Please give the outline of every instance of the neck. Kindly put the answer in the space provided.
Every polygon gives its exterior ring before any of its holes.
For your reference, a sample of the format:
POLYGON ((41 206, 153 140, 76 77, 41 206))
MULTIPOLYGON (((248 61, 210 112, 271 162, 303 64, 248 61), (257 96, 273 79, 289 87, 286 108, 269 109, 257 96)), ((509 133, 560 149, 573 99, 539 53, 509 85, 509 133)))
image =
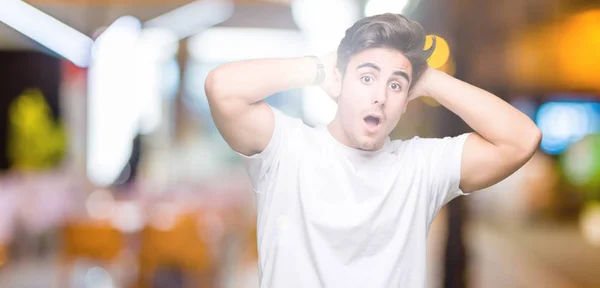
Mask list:
POLYGON ((352 148, 359 149, 351 140, 350 138, 343 128, 337 114, 336 115, 334 119, 331 123, 327 125, 327 128, 330 134, 340 143, 348 147, 352 148))

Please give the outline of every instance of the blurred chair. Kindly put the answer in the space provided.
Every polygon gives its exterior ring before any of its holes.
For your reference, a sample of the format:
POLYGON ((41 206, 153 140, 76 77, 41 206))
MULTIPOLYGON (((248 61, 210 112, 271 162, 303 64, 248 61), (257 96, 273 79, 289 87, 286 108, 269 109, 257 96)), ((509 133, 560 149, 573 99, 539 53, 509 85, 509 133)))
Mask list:
POLYGON ((243 248, 243 261, 255 265, 258 261, 257 233, 257 227, 255 223, 249 227, 246 227, 246 231, 244 236, 246 236, 243 242, 244 243, 243 248))
POLYGON ((7 264, 8 260, 8 253, 6 244, 2 242, 0 242, 0 268, 7 264))
POLYGON ((79 259, 87 259, 108 266, 118 261, 119 257, 125 247, 125 236, 117 229, 112 226, 108 222, 90 221, 85 222, 67 222, 62 230, 61 277, 60 287, 68 287, 68 276, 75 261, 79 259))
MULTIPOLYGON (((140 269, 138 287, 151 287, 149 283, 154 283, 156 273, 162 269, 174 270, 183 272, 183 276, 192 276, 188 280, 192 279, 192 287, 214 287, 214 282, 217 278, 215 261, 211 255, 210 245, 201 235, 209 232, 200 220, 202 216, 194 213, 179 214, 172 226, 165 229, 158 229, 151 225, 147 225, 143 230, 141 234, 140 262, 139 265, 140 269)), ((172 287, 171 284, 166 287, 172 287)))

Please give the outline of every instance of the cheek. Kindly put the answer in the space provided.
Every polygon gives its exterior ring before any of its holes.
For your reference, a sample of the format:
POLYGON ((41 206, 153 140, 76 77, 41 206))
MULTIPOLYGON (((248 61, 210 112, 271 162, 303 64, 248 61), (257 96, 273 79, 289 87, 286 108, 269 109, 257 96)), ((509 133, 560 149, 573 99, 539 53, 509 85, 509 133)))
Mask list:
POLYGON ((401 117, 405 110, 407 102, 405 99, 399 99, 399 100, 387 103, 391 105, 386 105, 385 109, 385 113, 388 121, 391 125, 395 126, 401 117))
POLYGON ((407 106, 406 105, 408 101, 408 93, 400 93, 397 98, 399 102, 401 107, 407 106))
POLYGON ((389 97, 386 103, 386 111, 390 111, 389 110, 393 111, 400 110, 402 113, 408 103, 408 100, 407 95, 403 94, 401 95, 395 95, 391 97, 389 97))
POLYGON ((357 113, 360 113, 357 103, 356 99, 354 99, 354 95, 343 94, 338 103, 338 112, 341 118, 342 122, 347 125, 351 123, 356 117, 357 113))
POLYGON ((369 103, 371 93, 374 85, 365 85, 359 81, 348 80, 343 87, 343 92, 347 93, 351 97, 353 101, 356 101, 360 103, 363 102, 369 103))
POLYGON ((392 111, 385 115, 389 116, 388 117, 388 124, 393 127, 395 127, 399 121, 403 113, 403 110, 394 110, 396 111, 392 111))
POLYGON ((369 99, 368 95, 368 91, 365 91, 364 87, 357 86, 353 87, 349 85, 344 88, 345 89, 341 96, 341 100, 339 104, 338 102, 339 107, 345 111, 352 113, 362 113, 366 109, 370 107, 369 99))

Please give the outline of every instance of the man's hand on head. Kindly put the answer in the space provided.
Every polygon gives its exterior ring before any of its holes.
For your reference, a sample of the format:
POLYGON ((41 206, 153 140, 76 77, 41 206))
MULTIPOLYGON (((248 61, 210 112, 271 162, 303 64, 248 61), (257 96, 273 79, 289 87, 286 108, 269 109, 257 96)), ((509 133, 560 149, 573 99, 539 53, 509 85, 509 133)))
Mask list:
POLYGON ((427 66, 418 81, 409 93, 408 100, 409 101, 413 100, 422 96, 431 96, 429 90, 430 85, 435 82, 430 79, 436 76, 434 75, 440 72, 434 68, 427 66))

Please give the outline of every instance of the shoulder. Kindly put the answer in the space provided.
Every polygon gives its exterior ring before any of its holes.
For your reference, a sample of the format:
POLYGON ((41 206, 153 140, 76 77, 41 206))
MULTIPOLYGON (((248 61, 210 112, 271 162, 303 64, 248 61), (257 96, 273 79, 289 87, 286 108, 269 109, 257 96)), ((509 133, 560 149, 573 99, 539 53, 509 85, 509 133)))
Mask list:
POLYGON ((406 140, 393 140, 395 153, 405 161, 413 161, 421 163, 431 160, 436 160, 443 159, 454 154, 458 151, 462 152, 462 148, 466 139, 471 133, 467 133, 454 137, 432 138, 423 138, 416 136, 406 140))
POLYGON ((302 129, 304 125, 305 126, 306 126, 301 119, 296 117, 290 116, 284 112, 275 107, 271 106, 269 106, 273 112, 276 125, 279 123, 280 127, 293 128, 302 129))
POLYGON ((402 140, 392 140, 393 146, 392 144, 394 150, 396 154, 401 155, 413 155, 416 153, 421 152, 427 150, 427 147, 431 145, 431 143, 437 138, 423 138, 416 136, 408 139, 402 140))
POLYGON ((471 133, 466 133, 453 137, 449 136, 441 138, 423 138, 416 136, 410 139, 401 141, 397 139, 398 144, 401 149, 410 149, 416 151, 427 151, 433 149, 440 148, 444 148, 450 146, 459 145, 464 142, 471 133))
POLYGON ((297 117, 291 116, 274 107, 271 107, 273 111, 275 120, 275 130, 279 133, 280 137, 285 138, 287 146, 292 146, 296 147, 309 144, 313 141, 310 140, 317 138, 317 129, 310 126, 305 123, 301 118, 297 117))

